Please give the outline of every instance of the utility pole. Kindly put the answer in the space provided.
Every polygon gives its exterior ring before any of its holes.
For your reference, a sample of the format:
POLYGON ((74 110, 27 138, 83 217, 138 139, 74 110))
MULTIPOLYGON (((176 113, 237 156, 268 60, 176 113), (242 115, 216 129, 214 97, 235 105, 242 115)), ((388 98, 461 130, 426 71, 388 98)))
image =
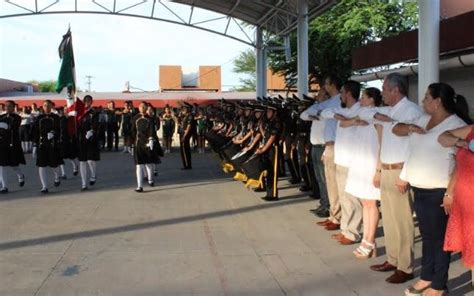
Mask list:
POLYGON ((91 92, 91 87, 90 89, 91 83, 91 79, 96 77, 90 75, 86 75, 85 77, 87 80, 86 84, 88 85, 88 92, 91 92))

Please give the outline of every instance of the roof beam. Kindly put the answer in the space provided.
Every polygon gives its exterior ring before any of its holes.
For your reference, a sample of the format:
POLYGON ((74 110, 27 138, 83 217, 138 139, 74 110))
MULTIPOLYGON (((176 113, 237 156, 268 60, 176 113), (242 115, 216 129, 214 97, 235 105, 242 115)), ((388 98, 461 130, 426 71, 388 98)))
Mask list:
POLYGON ((236 9, 240 3, 242 1, 240 0, 236 0, 236 1, 233 6, 229 11, 227 14, 229 15, 233 15, 232 14, 236 9))

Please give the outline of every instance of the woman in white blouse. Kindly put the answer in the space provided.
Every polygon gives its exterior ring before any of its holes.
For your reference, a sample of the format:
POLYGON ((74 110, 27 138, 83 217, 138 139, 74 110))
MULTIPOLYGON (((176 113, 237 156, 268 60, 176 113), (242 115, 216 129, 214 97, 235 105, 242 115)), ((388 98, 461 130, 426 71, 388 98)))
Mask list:
POLYGON ((444 197, 454 165, 454 148, 444 148, 438 142, 439 135, 446 131, 465 126, 469 120, 468 111, 459 107, 466 103, 462 97, 456 96, 452 87, 444 83, 433 83, 428 88, 423 101, 423 106, 426 113, 413 124, 397 124, 392 131, 399 136, 409 136, 409 152, 401 174, 400 179, 410 184, 414 193, 414 208, 416 212, 423 244, 422 249, 422 267, 420 280, 405 290, 406 295, 443 295, 448 278, 448 272, 450 261, 450 252, 444 252, 443 247, 448 217, 442 207, 444 197))
POLYGON ((353 142, 352 155, 352 160, 350 164, 345 190, 348 193, 360 199, 363 207, 362 219, 363 221, 363 236, 361 244, 353 253, 357 258, 363 259, 376 256, 375 234, 379 219, 379 213, 376 201, 380 200, 380 183, 373 180, 381 180, 375 176, 380 175, 379 164, 380 137, 374 125, 367 122, 368 118, 373 118, 373 114, 377 112, 378 107, 382 104, 382 97, 379 89, 371 87, 364 90, 360 100, 361 107, 358 111, 358 115, 355 118, 349 119, 336 116, 341 121, 340 127, 356 126, 354 133, 354 137, 358 140, 353 142))

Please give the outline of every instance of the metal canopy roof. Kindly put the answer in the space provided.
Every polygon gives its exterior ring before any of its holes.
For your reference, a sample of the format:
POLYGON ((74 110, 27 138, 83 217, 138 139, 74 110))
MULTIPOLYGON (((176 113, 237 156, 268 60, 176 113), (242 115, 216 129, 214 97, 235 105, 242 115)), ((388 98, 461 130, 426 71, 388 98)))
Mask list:
MULTIPOLYGON (((297 18, 298 10, 297 6, 298 0, 231 0, 227 1, 219 0, 173 0, 172 2, 180 3, 216 12, 224 15, 228 17, 233 17, 247 23, 261 28, 273 34, 281 36, 286 35, 295 29, 297 25, 297 18)), ((307 0, 308 4, 308 15, 309 19, 313 18, 322 13, 337 3, 337 0, 307 0)))
MULTIPOLYGON (((53 0, 0 0, 0 19, 14 17, 38 15, 77 13, 110 15, 136 17, 167 22, 187 26, 221 35, 247 44, 256 47, 255 27, 259 27, 268 34, 267 38, 278 36, 282 37, 287 35, 297 27, 297 6, 298 0, 53 0)), ((317 16, 336 4, 339 0, 308 0, 308 20, 317 16)))

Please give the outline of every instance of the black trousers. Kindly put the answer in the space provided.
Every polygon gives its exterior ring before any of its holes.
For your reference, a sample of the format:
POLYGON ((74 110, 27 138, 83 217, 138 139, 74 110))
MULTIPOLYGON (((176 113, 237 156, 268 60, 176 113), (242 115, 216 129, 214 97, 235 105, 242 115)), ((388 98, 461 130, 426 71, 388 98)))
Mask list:
POLYGON ((283 149, 284 143, 279 143, 279 158, 278 163, 279 167, 278 168, 278 176, 280 177, 284 177, 286 176, 285 161, 285 156, 283 152, 283 149))
POLYGON ((447 284, 451 253, 443 251, 444 239, 448 220, 448 216, 445 214, 444 210, 441 206, 446 188, 429 189, 413 188, 414 194, 414 208, 418 219, 420 232, 422 237, 422 269, 420 279, 428 281, 432 281, 431 287, 437 290, 441 290, 445 289, 447 284))
POLYGON ((289 138, 285 140, 285 147, 286 151, 285 156, 285 162, 287 163, 291 176, 291 180, 299 182, 301 179, 299 168, 298 154, 298 150, 292 148, 292 145, 295 139, 289 138))
POLYGON ((302 178, 305 186, 310 187, 314 195, 319 195, 319 190, 314 171, 312 164, 311 151, 305 152, 308 145, 307 139, 299 139, 298 144, 299 164, 302 178))
POLYGON ((192 168, 191 154, 190 141, 190 137, 189 136, 181 138, 180 147, 181 156, 183 165, 183 168, 192 168))
POLYGON ((113 142, 115 145, 115 149, 118 149, 119 139, 119 132, 118 134, 119 129, 117 125, 116 124, 114 125, 108 125, 107 128, 107 148, 108 150, 112 150, 113 142))
POLYGON ((278 144, 273 147, 264 156, 265 165, 264 166, 267 171, 266 181, 266 185, 267 197, 273 197, 278 198, 278 175, 279 159, 280 159, 279 155, 280 153, 278 144))
POLYGON ((312 197, 317 199, 321 197, 320 191, 319 184, 317 180, 314 167, 314 163, 312 157, 312 147, 311 147, 307 156, 307 160, 306 167, 308 171, 309 181, 310 179, 311 185, 312 197))

